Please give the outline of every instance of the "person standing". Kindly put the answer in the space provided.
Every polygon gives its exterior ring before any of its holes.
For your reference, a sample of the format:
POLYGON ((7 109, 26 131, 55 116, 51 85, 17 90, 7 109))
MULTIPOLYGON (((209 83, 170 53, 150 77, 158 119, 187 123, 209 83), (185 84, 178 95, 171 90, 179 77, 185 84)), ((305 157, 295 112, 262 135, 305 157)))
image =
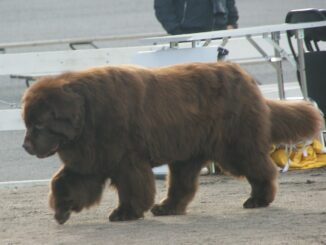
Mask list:
POLYGON ((170 34, 174 35, 179 34, 203 32, 236 28, 238 27, 237 22, 239 18, 238 11, 234 0, 154 0, 154 8, 156 17, 166 31, 170 34))

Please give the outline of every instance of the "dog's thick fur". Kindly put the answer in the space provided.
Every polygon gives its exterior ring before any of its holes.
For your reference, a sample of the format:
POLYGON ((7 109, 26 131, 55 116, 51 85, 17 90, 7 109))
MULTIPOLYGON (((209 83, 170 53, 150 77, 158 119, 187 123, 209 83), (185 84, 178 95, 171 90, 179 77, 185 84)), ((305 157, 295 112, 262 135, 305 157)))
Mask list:
POLYGON ((27 129, 23 146, 28 152, 41 158, 49 156, 57 152, 64 166, 54 176, 51 183, 50 205, 55 211, 55 219, 62 224, 68 219, 72 210, 77 212, 99 202, 106 180, 111 178, 111 183, 117 190, 119 198, 119 205, 110 215, 110 221, 132 220, 143 217, 145 211, 150 209, 154 215, 167 215, 184 214, 188 204, 194 197, 197 187, 198 176, 202 167, 209 161, 215 161, 226 171, 236 176, 245 176, 252 187, 251 195, 244 204, 245 209, 268 206, 275 198, 277 170, 269 156, 271 143, 292 143, 313 137, 319 133, 323 122, 318 110, 306 101, 273 101, 264 99, 253 78, 237 65, 229 63, 197 63, 150 69, 134 66, 108 66, 42 78, 28 89, 23 98, 23 116, 27 129), (161 203, 153 206, 155 191, 152 167, 167 163, 169 167, 168 188, 168 195, 161 203))

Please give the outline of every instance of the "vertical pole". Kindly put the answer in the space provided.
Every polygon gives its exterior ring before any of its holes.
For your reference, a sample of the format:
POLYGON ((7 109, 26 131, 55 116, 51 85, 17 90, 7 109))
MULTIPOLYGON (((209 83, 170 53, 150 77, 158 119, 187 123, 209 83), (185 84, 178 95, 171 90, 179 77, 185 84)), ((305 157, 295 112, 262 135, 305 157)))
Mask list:
POLYGON ((297 31, 296 29, 296 34, 298 53, 298 57, 297 70, 298 70, 300 75, 300 79, 302 91, 303 96, 305 100, 308 100, 307 82, 306 77, 306 73, 304 57, 304 30, 302 29, 298 29, 297 31))
MULTIPOLYGON (((282 63, 282 59, 281 54, 278 49, 274 48, 274 53, 276 58, 275 61, 275 66, 277 74, 278 86, 279 98, 283 100, 284 99, 285 99, 284 80, 283 74, 282 63)), ((271 37, 273 41, 279 45, 280 37, 280 32, 273 32, 271 37)))
POLYGON ((170 42, 170 48, 178 48, 178 42, 170 42))
POLYGON ((196 48, 201 46, 200 43, 201 42, 197 40, 196 41, 192 41, 191 40, 192 48, 196 48))

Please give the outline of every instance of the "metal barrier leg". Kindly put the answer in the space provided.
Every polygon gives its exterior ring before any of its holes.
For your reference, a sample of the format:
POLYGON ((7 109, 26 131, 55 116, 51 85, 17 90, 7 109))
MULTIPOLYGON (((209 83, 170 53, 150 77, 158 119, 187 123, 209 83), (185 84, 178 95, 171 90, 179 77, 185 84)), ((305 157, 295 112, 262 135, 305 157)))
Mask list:
POLYGON ((304 30, 302 29, 298 29, 300 30, 296 30, 297 45, 298 51, 298 65, 297 63, 298 68, 297 70, 299 71, 301 84, 303 96, 305 100, 308 100, 307 83, 306 77, 306 73, 304 57, 304 30))
MULTIPOLYGON (((282 65, 282 58, 281 54, 277 48, 274 48, 275 57, 276 57, 275 61, 274 61, 277 74, 278 87, 279 93, 279 98, 281 99, 285 99, 285 98, 284 79, 282 65)), ((275 43, 279 45, 280 39, 280 34, 279 32, 276 32, 272 33, 272 39, 275 43)), ((273 63, 273 60, 272 61, 273 63)))

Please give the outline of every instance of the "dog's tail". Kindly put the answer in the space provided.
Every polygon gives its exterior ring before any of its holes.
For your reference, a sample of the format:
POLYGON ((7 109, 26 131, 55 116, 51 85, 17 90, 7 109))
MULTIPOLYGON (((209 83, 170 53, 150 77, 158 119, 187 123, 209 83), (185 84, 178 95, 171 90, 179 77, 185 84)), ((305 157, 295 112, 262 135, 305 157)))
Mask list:
POLYGON ((281 143, 297 143, 301 141, 308 140, 313 138, 319 134, 323 128, 324 122, 323 118, 320 111, 316 107, 310 103, 305 101, 287 101, 267 100, 267 104, 270 108, 271 112, 271 139, 272 143, 276 144, 281 143))

